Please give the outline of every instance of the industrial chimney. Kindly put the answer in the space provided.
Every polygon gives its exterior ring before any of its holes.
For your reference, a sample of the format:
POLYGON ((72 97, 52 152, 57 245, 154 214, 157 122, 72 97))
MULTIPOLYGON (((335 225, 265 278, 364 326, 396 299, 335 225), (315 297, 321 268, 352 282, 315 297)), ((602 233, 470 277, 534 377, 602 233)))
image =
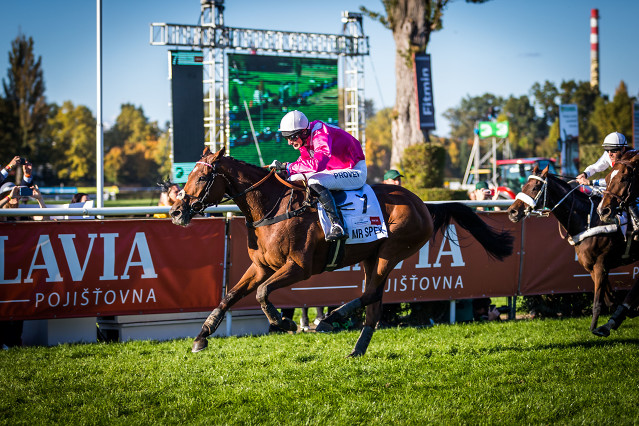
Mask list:
POLYGON ((598 22, 599 18, 598 13, 598 9, 591 9, 590 28, 591 28, 590 37, 590 83, 591 87, 599 86, 599 79, 600 81, 599 72, 599 39, 598 22))

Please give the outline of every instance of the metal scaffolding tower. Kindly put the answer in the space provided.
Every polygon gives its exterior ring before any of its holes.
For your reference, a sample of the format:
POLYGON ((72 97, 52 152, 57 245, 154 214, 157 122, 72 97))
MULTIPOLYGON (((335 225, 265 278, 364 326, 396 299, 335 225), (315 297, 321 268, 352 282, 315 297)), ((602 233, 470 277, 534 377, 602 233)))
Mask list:
POLYGON ((343 35, 236 28, 225 26, 223 17, 224 0, 201 0, 201 12, 200 25, 185 25, 162 23, 152 23, 150 29, 150 45, 200 48, 204 53, 204 65, 205 143, 214 151, 228 145, 230 128, 228 99, 226 93, 228 83, 225 69, 226 63, 226 51, 277 54, 286 53, 308 55, 317 55, 343 58, 345 128, 354 136, 364 142, 364 71, 363 56, 369 54, 368 37, 363 34, 362 17, 360 13, 342 12, 343 35))
MULTIPOLYGON (((344 91, 344 98, 345 130, 352 134, 356 138, 361 141, 363 149, 365 138, 364 134, 365 122, 365 115, 363 110, 364 94, 364 70, 363 55, 356 53, 343 55, 344 91)), ((349 12, 346 11, 342 13, 343 33, 350 36, 355 40, 364 36, 363 31, 362 18, 362 14, 349 12)))

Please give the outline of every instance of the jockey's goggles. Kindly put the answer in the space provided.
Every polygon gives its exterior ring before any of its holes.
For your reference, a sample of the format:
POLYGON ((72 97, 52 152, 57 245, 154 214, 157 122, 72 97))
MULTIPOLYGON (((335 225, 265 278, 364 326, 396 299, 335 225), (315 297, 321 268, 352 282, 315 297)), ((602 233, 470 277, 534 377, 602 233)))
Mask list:
POLYGON ((283 137, 288 140, 291 141, 293 141, 299 138, 301 135, 303 131, 298 131, 290 134, 286 134, 282 133, 283 137))
POLYGON ((623 147, 615 147, 617 148, 613 148, 605 149, 605 150, 610 153, 617 153, 622 151, 623 149, 623 147))

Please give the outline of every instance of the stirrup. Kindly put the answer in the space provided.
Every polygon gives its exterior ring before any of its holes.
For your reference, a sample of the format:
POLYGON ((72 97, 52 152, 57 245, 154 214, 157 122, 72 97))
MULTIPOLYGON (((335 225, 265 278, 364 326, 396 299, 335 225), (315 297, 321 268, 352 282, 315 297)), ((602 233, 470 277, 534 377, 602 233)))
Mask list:
POLYGON ((336 223, 331 226, 331 230, 330 231, 325 237, 326 241, 335 241, 348 238, 348 237, 345 233, 344 229, 340 224, 336 223))

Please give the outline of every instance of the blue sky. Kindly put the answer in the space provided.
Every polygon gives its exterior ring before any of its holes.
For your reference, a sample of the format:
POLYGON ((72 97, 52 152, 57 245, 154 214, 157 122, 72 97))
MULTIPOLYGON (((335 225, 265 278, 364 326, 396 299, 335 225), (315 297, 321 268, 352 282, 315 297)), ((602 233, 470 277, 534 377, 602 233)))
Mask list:
MULTIPOLYGON (((598 7, 600 15, 600 71, 602 92, 611 96, 621 80, 625 81, 632 96, 639 95, 639 33, 636 29, 636 21, 639 16, 639 0, 494 0, 478 6, 457 0, 450 3, 444 15, 444 30, 432 34, 428 50, 432 57, 433 92, 437 117, 437 135, 448 135, 448 124, 440 115, 448 108, 458 106, 463 97, 491 93, 502 96, 527 94, 533 83, 548 80, 558 84, 563 80, 589 81, 590 52, 590 10, 598 7)), ((170 117, 167 47, 151 46, 149 42, 149 25, 153 22, 198 24, 200 0, 103 0, 103 118, 108 126, 118 116, 122 102, 142 106, 147 117, 163 125, 170 117)), ((10 44, 20 31, 34 39, 36 54, 42 57, 48 101, 60 104, 67 100, 96 109, 96 2, 91 0, 1 0, 0 29, 0 78, 6 78, 10 44)), ((325 0, 318 2, 278 0, 225 0, 225 25, 235 27, 330 33, 341 33, 341 10, 357 11, 362 3, 372 10, 382 10, 381 1, 325 0)), ((395 105, 394 44, 391 32, 372 20, 364 18, 364 32, 370 37, 371 55, 365 59, 365 98, 373 99, 377 108, 395 105)))

